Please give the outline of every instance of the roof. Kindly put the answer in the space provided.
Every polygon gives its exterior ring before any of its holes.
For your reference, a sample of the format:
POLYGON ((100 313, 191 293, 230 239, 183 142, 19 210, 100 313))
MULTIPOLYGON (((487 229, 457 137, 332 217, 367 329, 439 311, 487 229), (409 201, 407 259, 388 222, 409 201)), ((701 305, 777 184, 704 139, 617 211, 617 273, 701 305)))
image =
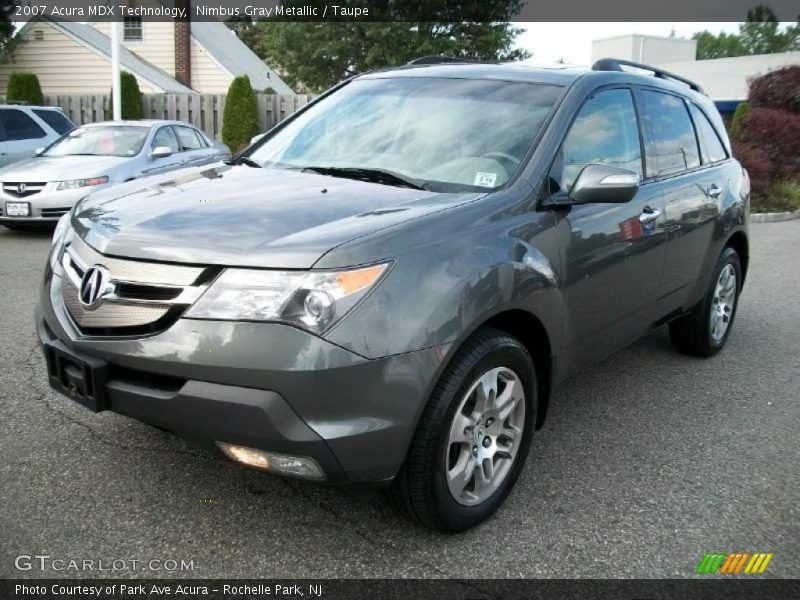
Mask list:
POLYGON ((196 42, 203 46, 216 61, 233 75, 247 75, 254 90, 260 91, 271 87, 277 94, 291 94, 295 92, 243 42, 239 39, 235 32, 219 21, 192 21, 191 26, 192 36, 196 42))
POLYGON ((485 79, 526 82, 533 82, 557 85, 566 85, 581 75, 587 73, 590 69, 558 66, 552 67, 531 66, 518 63, 446 63, 419 65, 410 65, 367 73, 360 77, 374 79, 388 77, 431 77, 454 78, 485 79))
MULTIPOLYGON (((189 93, 194 91, 181 84, 169 74, 120 45, 120 62, 121 68, 147 81, 165 92, 189 93)), ((46 21, 80 43, 96 51, 110 60, 111 56, 111 39, 92 26, 74 22, 54 20, 47 18, 38 18, 30 21, 20 30, 18 35, 23 35, 36 22, 46 21)))

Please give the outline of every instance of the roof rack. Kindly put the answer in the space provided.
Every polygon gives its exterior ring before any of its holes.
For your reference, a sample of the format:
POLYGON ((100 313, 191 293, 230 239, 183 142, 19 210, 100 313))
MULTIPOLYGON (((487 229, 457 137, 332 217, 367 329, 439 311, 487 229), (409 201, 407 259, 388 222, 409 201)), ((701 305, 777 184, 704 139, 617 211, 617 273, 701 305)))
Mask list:
POLYGON ((406 65, 428 65, 454 63, 477 63, 481 61, 472 60, 472 59, 452 57, 440 56, 425 56, 409 61, 406 65))
POLYGON ((691 89, 699 93, 704 93, 703 89, 696 83, 688 79, 652 66, 631 61, 612 58, 605 58, 596 61, 592 66, 592 70, 597 71, 624 71, 623 66, 631 67, 652 72, 655 77, 667 80, 673 80, 685 84, 691 89))

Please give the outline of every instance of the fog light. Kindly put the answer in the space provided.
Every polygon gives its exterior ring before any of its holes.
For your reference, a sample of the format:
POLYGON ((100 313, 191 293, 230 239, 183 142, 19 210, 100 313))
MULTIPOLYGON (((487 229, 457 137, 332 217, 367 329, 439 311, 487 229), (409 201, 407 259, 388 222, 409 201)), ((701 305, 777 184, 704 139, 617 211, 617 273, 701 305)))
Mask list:
POLYGON ((309 457, 304 457, 287 455, 264 451, 247 447, 218 442, 217 443, 221 450, 231 459, 245 465, 272 472, 309 479, 323 480, 325 476, 322 470, 315 460, 309 457))

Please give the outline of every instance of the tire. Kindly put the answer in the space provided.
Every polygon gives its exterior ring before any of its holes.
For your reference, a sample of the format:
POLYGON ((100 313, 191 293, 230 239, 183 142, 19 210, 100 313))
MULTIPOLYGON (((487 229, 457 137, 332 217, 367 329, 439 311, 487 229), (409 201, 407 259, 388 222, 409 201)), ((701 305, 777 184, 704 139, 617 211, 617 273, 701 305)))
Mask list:
POLYGON ((391 501, 405 516, 429 529, 452 533, 467 530, 488 518, 497 510, 511 490, 525 462, 536 420, 536 374, 531 356, 518 340, 502 331, 483 328, 467 340, 451 360, 432 393, 421 417, 405 461, 389 492, 391 501), (495 393, 487 396, 500 400, 498 404, 488 401, 486 410, 480 410, 483 389, 490 389, 493 380, 495 393), (448 484, 447 470, 463 476, 448 484), (494 477, 488 469, 494 467, 494 477))
POLYGON ((673 345, 679 352, 693 356, 706 357, 712 356, 723 348, 730 334, 738 306, 738 298, 742 284, 742 274, 740 260, 734 248, 726 247, 720 255, 711 275, 705 296, 689 313, 669 323, 670 338, 673 345), (720 317, 717 321, 716 330, 711 313, 719 313, 720 317), (724 274, 735 277, 733 281, 725 278, 724 274), (723 329, 718 328, 724 323, 723 329))

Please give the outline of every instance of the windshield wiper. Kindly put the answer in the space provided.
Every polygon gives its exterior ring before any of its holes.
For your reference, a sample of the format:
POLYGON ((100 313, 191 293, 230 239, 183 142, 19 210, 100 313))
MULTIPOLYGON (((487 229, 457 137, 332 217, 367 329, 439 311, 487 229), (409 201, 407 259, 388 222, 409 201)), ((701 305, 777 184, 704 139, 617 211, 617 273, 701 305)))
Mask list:
POLYGON ((400 187, 406 187, 421 190, 428 190, 427 185, 402 176, 392 172, 378 169, 350 167, 326 167, 310 166, 302 168, 302 171, 309 171, 325 175, 377 183, 400 187))
POLYGON ((250 167, 255 168, 263 168, 260 164, 246 156, 241 156, 235 159, 229 159, 222 162, 228 165, 234 165, 243 164, 250 167))

